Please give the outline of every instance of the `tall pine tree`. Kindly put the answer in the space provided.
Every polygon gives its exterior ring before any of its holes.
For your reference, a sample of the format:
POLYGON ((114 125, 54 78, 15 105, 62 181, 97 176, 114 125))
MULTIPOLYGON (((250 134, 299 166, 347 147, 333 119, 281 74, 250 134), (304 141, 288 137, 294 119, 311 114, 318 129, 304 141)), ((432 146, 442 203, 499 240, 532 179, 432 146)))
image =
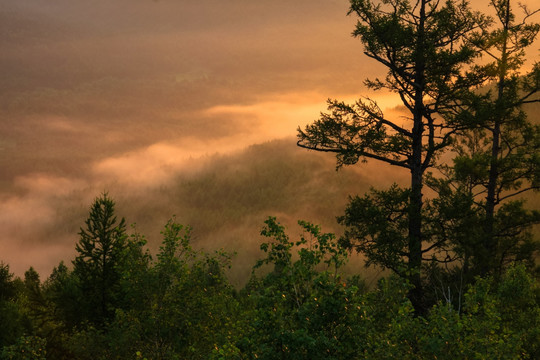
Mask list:
MULTIPOLYGON (((394 0, 351 0, 350 13, 356 15, 359 19, 354 35, 362 40, 365 55, 385 66, 388 70, 385 79, 366 80, 365 84, 372 90, 386 90, 397 94, 408 113, 407 118, 390 118, 370 99, 357 101, 353 106, 334 100, 329 101, 330 113, 321 115, 320 119, 299 132, 298 146, 313 150, 337 153, 338 166, 354 164, 360 160, 375 159, 407 170, 410 174, 410 185, 400 192, 400 204, 395 204, 398 218, 403 221, 395 230, 399 235, 394 242, 381 231, 385 224, 373 228, 373 219, 364 216, 356 217, 346 215, 342 221, 345 225, 373 230, 373 232, 356 232, 348 238, 348 243, 364 251, 373 263, 393 269, 410 280, 413 286, 410 298, 418 311, 422 308, 422 286, 420 272, 424 255, 432 246, 423 233, 423 189, 425 171, 434 165, 438 156, 451 142, 452 137, 458 129, 442 120, 441 113, 446 119, 456 113, 456 106, 462 93, 483 80, 463 71, 477 54, 463 38, 470 33, 483 21, 481 16, 471 11, 466 1, 394 0)), ((386 199, 393 195, 383 192, 377 192, 356 205, 355 214, 365 214, 371 209, 381 216, 382 221, 389 224, 384 215, 386 199)))

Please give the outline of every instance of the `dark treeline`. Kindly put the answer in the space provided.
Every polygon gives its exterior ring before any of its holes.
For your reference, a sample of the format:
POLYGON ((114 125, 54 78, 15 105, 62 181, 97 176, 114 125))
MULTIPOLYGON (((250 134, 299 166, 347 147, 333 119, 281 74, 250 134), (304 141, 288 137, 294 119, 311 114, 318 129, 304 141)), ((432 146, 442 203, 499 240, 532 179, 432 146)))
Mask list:
POLYGON ((339 238, 306 221, 298 222, 303 234, 292 240, 276 218, 269 217, 260 233, 269 240, 261 244, 262 258, 254 263, 249 281, 241 288, 232 287, 225 275, 234 255, 221 250, 211 253, 192 248, 190 229, 172 219, 163 227, 161 248, 154 255, 147 249, 145 237, 135 230, 127 231, 126 221, 115 214, 115 203, 106 192, 94 200, 76 246, 77 255, 69 266, 61 262, 44 282, 31 267, 22 279, 14 277, 6 263, 0 266, 0 357, 7 359, 167 359, 505 359, 540 358, 540 269, 537 263, 540 244, 532 229, 540 223, 540 212, 527 207, 523 195, 540 188, 540 126, 529 119, 523 107, 540 102, 540 63, 524 71, 525 49, 532 44, 540 30, 540 25, 528 22, 537 12, 521 6, 521 15, 516 14, 511 0, 492 0, 493 19, 471 10, 465 1, 351 0, 350 13, 359 17, 354 36, 360 38, 367 56, 389 68, 386 78, 365 81, 369 89, 393 91, 401 98, 406 115, 390 120, 373 100, 363 99, 351 105, 329 99, 329 112, 297 134, 299 147, 336 154, 338 168, 367 160, 380 161, 405 170, 411 175, 408 186, 395 185, 350 198, 343 215, 337 217, 345 232, 339 238), (364 254, 367 263, 389 271, 375 286, 367 286, 361 274, 347 274, 342 270, 353 250, 364 254))
POLYGON ((124 219, 117 220, 112 199, 105 193, 94 201, 85 225, 81 228, 76 257, 70 267, 61 262, 44 282, 31 267, 21 278, 14 278, 6 264, 0 266, 0 342, 2 359, 348 359, 432 358, 436 359, 477 358, 495 359, 536 358, 540 355, 540 287, 530 268, 523 264, 509 266, 499 278, 479 277, 455 294, 446 279, 433 283, 432 304, 424 317, 416 314, 408 295, 412 285, 407 280, 394 275, 380 279, 375 287, 369 289, 359 275, 344 275, 341 268, 348 260, 348 252, 331 233, 325 233, 316 225, 299 221, 304 234, 298 239, 292 240, 274 217, 268 219, 261 233, 269 240, 261 245, 264 256, 254 264, 252 276, 243 289, 236 289, 229 284, 225 275, 232 255, 221 251, 210 253, 194 250, 190 243, 190 229, 172 219, 163 227, 161 248, 154 257, 146 249, 144 237, 136 232, 128 235, 124 219))

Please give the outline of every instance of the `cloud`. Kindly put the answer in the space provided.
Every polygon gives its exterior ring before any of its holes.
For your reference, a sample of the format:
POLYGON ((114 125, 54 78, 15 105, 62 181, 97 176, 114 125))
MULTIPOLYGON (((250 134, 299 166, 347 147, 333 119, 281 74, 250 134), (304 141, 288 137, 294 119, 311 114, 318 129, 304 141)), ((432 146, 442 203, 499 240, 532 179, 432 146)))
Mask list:
MULTIPOLYGON (((92 173, 95 182, 121 183, 128 187, 158 187, 169 181, 174 174, 182 169, 195 166, 193 159, 200 159, 216 153, 228 154, 242 150, 249 145, 290 136, 296 132, 297 127, 308 123, 318 116, 318 112, 324 105, 323 98, 317 93, 285 94, 272 97, 256 103, 243 105, 217 105, 201 111, 192 113, 204 125, 198 132, 194 127, 177 138, 159 142, 98 160, 92 167, 92 173), (228 124, 227 132, 222 132, 214 124, 228 124)), ((175 117, 174 113, 168 116, 175 117)))
POLYGON ((77 202, 81 200, 76 194, 84 187, 81 181, 60 177, 56 177, 45 174, 33 174, 17 178, 15 182, 17 193, 1 196, 0 201, 0 252, 3 256, 0 260, 9 263, 13 271, 20 275, 32 265, 43 274, 48 274, 60 259, 69 259, 73 251, 73 238, 76 237, 77 229, 70 217, 76 215, 76 212, 67 217, 68 209, 73 208, 73 204, 68 204, 71 200, 77 202))
POLYGON ((254 143, 288 136, 295 133, 297 128, 313 121, 318 115, 321 109, 324 108, 325 100, 324 96, 318 93, 290 93, 286 94, 282 94, 260 102, 244 105, 219 105, 209 108, 206 113, 212 115, 224 116, 243 120, 244 124, 253 128, 252 132, 257 135, 250 142, 254 143))
MULTIPOLYGON (((137 146, 117 124, 104 121, 96 124, 63 116, 32 117, 33 131, 44 144, 55 138, 57 147, 44 148, 46 155, 79 165, 61 171, 55 170, 36 172, 29 169, 14 179, 14 193, 3 196, 0 207, 4 210, 0 216, 0 243, 4 260, 14 264, 12 269, 20 274, 31 265, 46 275, 61 259, 68 261, 72 258, 79 228, 83 224, 90 202, 103 191, 108 191, 117 200, 119 214, 138 224, 138 228, 150 237, 150 246, 155 248, 160 241, 158 234, 166 220, 175 213, 186 224, 193 225, 198 245, 213 248, 225 246, 240 253, 238 280, 243 278, 239 273, 251 266, 251 259, 257 255, 260 239, 257 235, 266 215, 279 215, 285 223, 294 226, 296 220, 302 218, 324 223, 330 231, 335 228, 334 218, 343 206, 349 193, 367 190, 367 182, 358 180, 371 178, 374 171, 363 172, 350 169, 335 174, 333 157, 296 149, 294 135, 297 126, 312 122, 324 105, 317 91, 269 96, 251 104, 217 105, 189 113, 201 127, 191 126, 176 137, 161 135, 165 140, 154 142, 163 131, 173 133, 176 126, 186 126, 181 123, 153 132, 145 131, 144 122, 134 121, 133 127, 141 126, 140 133, 135 133, 135 139, 147 137, 150 144, 137 146), (101 152, 94 148, 116 143, 116 151, 101 152), (211 124, 228 124, 227 131, 221 131, 211 124), (29 254, 39 254, 39 247, 47 257, 38 259, 29 254), (268 143, 268 139, 287 139, 268 143), (263 141, 263 145, 249 146, 263 141)), ((187 115, 167 113, 172 118, 187 115)), ((385 170, 377 168, 377 174, 385 174, 385 170)), ((29 152, 29 159, 37 154, 29 152)))
POLYGON ((164 143, 157 143, 142 149, 111 157, 98 161, 93 167, 94 183, 106 183, 118 184, 136 189, 140 188, 159 187, 168 182, 175 172, 184 167, 195 157, 200 157, 205 150, 194 146, 198 141, 189 141, 182 147, 164 143))

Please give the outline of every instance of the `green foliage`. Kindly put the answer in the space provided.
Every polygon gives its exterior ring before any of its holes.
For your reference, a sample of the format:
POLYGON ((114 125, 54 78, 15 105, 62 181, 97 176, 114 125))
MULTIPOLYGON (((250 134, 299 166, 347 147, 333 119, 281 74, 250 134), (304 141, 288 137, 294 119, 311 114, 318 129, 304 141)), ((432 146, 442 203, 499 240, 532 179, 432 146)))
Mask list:
POLYGON ((380 279, 377 289, 366 294, 361 302, 360 312, 361 328, 360 336, 355 338, 359 343, 359 354, 363 355, 358 358, 375 359, 390 359, 398 357, 405 359, 417 358, 416 352, 420 318, 414 316, 414 309, 408 297, 411 285, 394 275, 386 279, 380 279))
POLYGON ((498 306, 502 322, 504 323, 506 333, 512 334, 519 339, 524 352, 532 358, 536 358, 540 357, 540 319, 540 285, 537 279, 535 280, 527 271, 524 265, 510 267, 506 273, 502 276, 501 282, 498 286, 494 295, 498 302, 498 306))
POLYGON ((356 284, 347 285, 342 279, 340 268, 346 260, 346 251, 338 245, 334 235, 321 232, 319 227, 304 221, 299 222, 304 232, 299 241, 292 242, 285 233, 285 229, 273 218, 268 218, 261 234, 274 240, 261 245, 261 249, 266 253, 266 257, 256 263, 255 270, 266 264, 273 265, 273 270, 262 278, 258 278, 255 273, 246 290, 251 303, 255 310, 252 314, 251 329, 245 338, 236 346, 252 356, 266 359, 283 358, 308 359, 345 358, 355 353, 352 343, 353 332, 350 325, 354 324, 354 313, 348 312, 354 305, 354 300, 361 291, 356 284))
MULTIPOLYGON (((273 242, 265 242, 260 247, 268 255, 256 264, 255 270, 266 264, 273 265, 273 270, 262 278, 254 276, 246 288, 248 301, 251 329, 236 345, 214 351, 215 358, 242 358, 242 353, 249 358, 334 359, 390 359, 394 358, 417 359, 493 358, 500 359, 536 358, 538 354, 538 341, 540 320, 538 282, 534 281, 523 266, 511 267, 498 285, 491 279, 478 279, 463 296, 461 310, 455 308, 451 301, 442 301, 432 308, 425 317, 416 316, 408 296, 411 286, 401 278, 395 277, 380 280, 377 289, 367 292, 352 281, 342 280, 341 274, 316 268, 332 257, 324 250, 318 252, 314 240, 308 248, 305 236, 293 243, 275 218, 269 218, 261 234, 273 238, 273 242)), ((315 231, 315 241, 325 235, 335 241, 332 236, 315 231)), ((300 223, 310 235, 310 223, 300 223)))
POLYGON ((13 275, 10 271, 9 265, 2 262, 0 262, 0 301, 6 301, 14 297, 16 293, 16 287, 13 281, 13 275))
POLYGON ((190 229, 171 220, 164 227, 162 244, 154 262, 149 254, 141 250, 145 242, 140 236, 133 236, 127 249, 132 263, 124 269, 122 281, 127 297, 127 309, 117 309, 115 318, 104 337, 107 344, 106 351, 95 358, 111 358, 111 356, 129 357, 138 352, 142 356, 153 359, 206 359, 216 347, 229 343, 236 330, 236 318, 239 313, 238 305, 224 275, 224 269, 229 266, 230 256, 223 252, 208 254, 194 250, 190 242, 190 229))
POLYGON ((32 336, 23 336, 18 339, 16 343, 12 345, 4 347, 3 351, 1 353, 2 357, 0 358, 7 360, 46 360, 46 341, 38 337, 32 336))
POLYGON ((518 359, 527 358, 537 358, 539 353, 540 310, 538 292, 538 286, 528 274, 523 266, 511 267, 498 284, 493 284, 492 279, 477 279, 476 283, 470 287, 465 296, 463 313, 458 312, 451 306, 442 303, 433 308, 424 324, 425 331, 422 336, 419 343, 422 350, 422 358, 452 359, 459 358, 518 359))
POLYGON ((19 304, 16 303, 18 290, 16 279, 10 271, 9 265, 0 262, 0 347, 0 351, 3 347, 14 343, 16 339, 23 335, 26 327, 25 320, 19 304))
POLYGON ((388 191, 379 191, 372 189, 370 195, 352 197, 345 211, 345 215, 338 217, 338 222, 346 227, 346 231, 340 242, 344 247, 364 253, 367 257, 366 266, 373 264, 390 269, 403 276, 408 263, 405 259, 408 255, 408 227, 410 190, 400 188, 395 183, 388 191))
POLYGON ((51 303, 57 318, 68 328, 73 328, 84 321, 78 302, 82 296, 78 280, 62 261, 58 266, 54 268, 51 274, 44 284, 44 291, 51 303))
POLYGON ((478 278, 463 291, 461 307, 445 298, 421 316, 416 313, 408 296, 412 287, 404 277, 392 276, 380 279, 376 288, 369 290, 358 275, 347 278, 340 272, 349 255, 332 234, 322 232, 319 226, 299 221, 303 231, 298 241, 292 241, 275 218, 269 218, 261 233, 272 240, 260 245, 266 256, 256 263, 251 280, 241 292, 236 292, 227 282, 225 272, 231 256, 221 251, 211 254, 193 249, 189 229, 171 219, 164 228, 162 245, 154 260, 147 250, 144 237, 136 233, 126 239, 120 285, 125 298, 110 321, 98 327, 88 323, 79 324, 70 320, 78 304, 77 279, 62 262, 42 285, 33 268, 26 271, 24 280, 13 279, 7 266, 3 266, 3 288, 12 289, 9 298, 3 297, 4 309, 11 308, 15 320, 3 324, 20 329, 9 338, 4 338, 0 359, 46 359, 81 359, 396 359, 435 359, 480 358, 506 359, 537 358, 540 354, 540 285, 523 265, 511 266, 497 282, 492 278, 478 278), (23 326, 25 317, 30 319, 31 326, 23 326))

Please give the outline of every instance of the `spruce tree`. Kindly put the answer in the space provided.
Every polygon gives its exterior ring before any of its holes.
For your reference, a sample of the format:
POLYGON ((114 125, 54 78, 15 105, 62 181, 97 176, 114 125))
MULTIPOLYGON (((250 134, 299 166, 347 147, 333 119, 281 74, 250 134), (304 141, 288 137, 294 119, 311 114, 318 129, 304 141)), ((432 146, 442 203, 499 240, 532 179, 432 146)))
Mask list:
POLYGON ((96 198, 90 209, 89 216, 85 222, 86 226, 80 229, 80 239, 76 247, 78 255, 74 261, 74 273, 77 278, 82 293, 81 310, 88 321, 97 325, 101 325, 112 318, 115 308, 121 303, 122 297, 120 287, 120 275, 119 266, 122 262, 126 245, 126 227, 124 217, 118 223, 115 213, 115 202, 105 193, 96 198))

